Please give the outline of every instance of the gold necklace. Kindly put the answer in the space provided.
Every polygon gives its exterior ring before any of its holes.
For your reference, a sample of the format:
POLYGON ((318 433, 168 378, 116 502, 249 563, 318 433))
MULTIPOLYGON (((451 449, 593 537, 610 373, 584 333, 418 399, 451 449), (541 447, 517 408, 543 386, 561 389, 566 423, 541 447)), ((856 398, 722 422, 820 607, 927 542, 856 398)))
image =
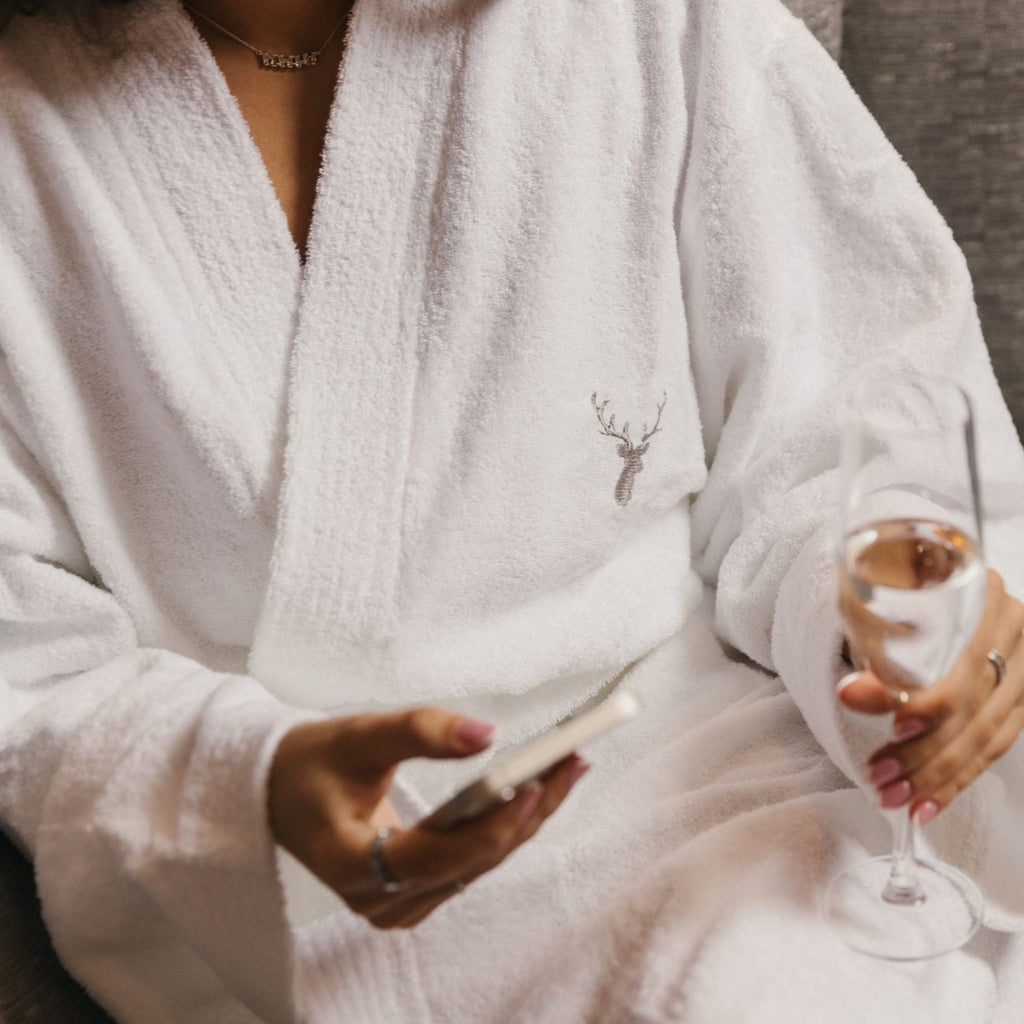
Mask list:
POLYGON ((255 54, 262 69, 287 71, 294 70, 302 70, 317 64, 320 57, 350 15, 351 11, 342 17, 318 49, 297 54, 276 54, 262 50, 241 38, 210 17, 183 0, 183 6, 208 23, 219 32, 248 49, 255 54))

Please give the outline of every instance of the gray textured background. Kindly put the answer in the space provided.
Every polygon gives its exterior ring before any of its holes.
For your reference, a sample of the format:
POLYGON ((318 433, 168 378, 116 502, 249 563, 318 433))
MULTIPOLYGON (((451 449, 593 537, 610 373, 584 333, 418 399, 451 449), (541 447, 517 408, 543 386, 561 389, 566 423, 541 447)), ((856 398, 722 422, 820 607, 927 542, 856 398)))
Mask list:
POLYGON ((1024 0, 847 0, 841 62, 851 81, 949 221, 971 267, 980 314, 994 364, 1015 417, 1018 431, 1024 433, 1024 0))
POLYGON ((1024 0, 846 0, 844 8, 840 0, 786 0, 839 60, 850 80, 951 225, 970 265, 982 324, 995 367, 1020 433, 1024 436, 1024 0))
POLYGON ((835 59, 839 59, 841 53, 844 13, 843 0, 784 0, 790 10, 804 21, 829 51, 835 59))

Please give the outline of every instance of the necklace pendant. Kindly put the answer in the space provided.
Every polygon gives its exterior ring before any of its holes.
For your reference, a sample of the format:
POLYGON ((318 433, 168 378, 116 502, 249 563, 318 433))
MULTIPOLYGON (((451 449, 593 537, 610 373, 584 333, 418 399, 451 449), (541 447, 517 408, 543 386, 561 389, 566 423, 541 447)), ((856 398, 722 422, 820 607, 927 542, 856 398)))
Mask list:
POLYGON ((317 50, 298 54, 274 54, 261 51, 257 51, 257 56, 262 69, 271 70, 301 70, 316 65, 323 50, 317 50))

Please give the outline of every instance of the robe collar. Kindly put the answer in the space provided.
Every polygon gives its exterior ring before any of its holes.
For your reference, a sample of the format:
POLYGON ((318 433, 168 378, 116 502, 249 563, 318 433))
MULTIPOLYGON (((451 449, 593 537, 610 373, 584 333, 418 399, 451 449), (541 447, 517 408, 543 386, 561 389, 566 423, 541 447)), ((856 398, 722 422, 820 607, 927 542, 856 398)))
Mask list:
POLYGON ((288 371, 286 436, 269 581, 251 651, 250 671, 288 701, 316 706, 340 705, 353 690, 372 691, 384 670, 383 651, 398 627, 398 586, 426 251, 436 173, 443 144, 451 65, 457 60, 464 5, 424 0, 357 0, 329 121, 306 262, 302 265, 257 148, 212 55, 177 2, 154 0, 134 16, 128 30, 133 61, 146 61, 154 103, 149 115, 179 124, 182 109, 190 126, 182 139, 154 125, 150 138, 193 251, 197 290, 259 331, 250 311, 237 310, 237 282, 256 282, 265 301, 295 311, 288 371))

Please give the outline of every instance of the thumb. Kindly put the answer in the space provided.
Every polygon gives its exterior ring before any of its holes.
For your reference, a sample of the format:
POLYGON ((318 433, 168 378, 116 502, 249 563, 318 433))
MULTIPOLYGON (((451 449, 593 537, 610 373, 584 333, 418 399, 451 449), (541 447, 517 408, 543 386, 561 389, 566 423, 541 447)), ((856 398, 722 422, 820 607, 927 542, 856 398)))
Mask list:
POLYGON ((837 685, 837 694, 841 703, 852 710, 863 713, 878 715, 892 712, 895 707, 894 699, 885 684, 870 670, 865 670, 852 672, 842 678, 837 685))
POLYGON ((347 748, 350 755, 355 754, 364 769, 384 770, 404 760, 415 757, 442 758, 461 758, 477 753, 488 747, 494 726, 441 709, 424 707, 393 714, 367 714, 348 720, 347 748))

